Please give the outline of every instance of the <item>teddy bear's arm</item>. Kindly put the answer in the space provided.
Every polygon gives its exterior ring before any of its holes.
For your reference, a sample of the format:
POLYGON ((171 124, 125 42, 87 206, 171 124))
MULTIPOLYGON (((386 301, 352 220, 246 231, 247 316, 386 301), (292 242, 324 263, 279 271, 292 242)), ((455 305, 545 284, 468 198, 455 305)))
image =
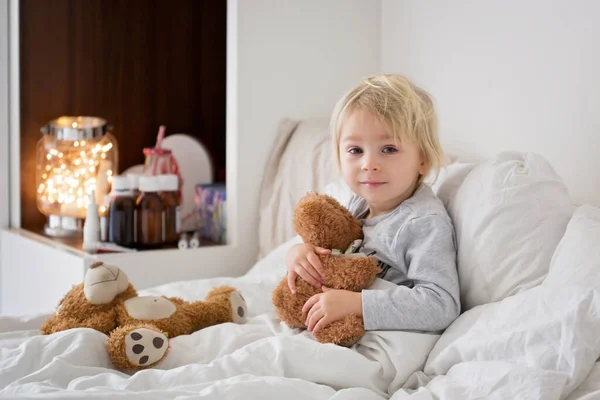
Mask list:
POLYGON ((368 287, 372 284, 380 270, 378 266, 378 261, 373 257, 355 257, 343 255, 320 255, 325 272, 325 280, 324 285, 331 288, 359 291, 368 287))
POLYGON ((91 328, 107 334, 116 327, 115 315, 113 310, 108 310, 108 311, 92 315, 85 319, 80 320, 66 317, 62 317, 58 315, 54 315, 48 318, 43 324, 40 329, 42 334, 49 334, 75 328, 91 328))

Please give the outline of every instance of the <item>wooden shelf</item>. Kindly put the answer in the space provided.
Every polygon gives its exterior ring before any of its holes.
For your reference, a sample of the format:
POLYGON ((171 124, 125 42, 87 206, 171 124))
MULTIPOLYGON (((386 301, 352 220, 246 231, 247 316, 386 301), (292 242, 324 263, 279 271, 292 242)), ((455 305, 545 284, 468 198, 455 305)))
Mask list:
MULTIPOLYGON (((41 230, 36 231, 31 231, 31 233, 43 237, 47 241, 54 242, 59 245, 71 248, 74 250, 84 252, 83 247, 83 236, 65 237, 55 237, 47 235, 41 230)), ((156 248, 148 249, 136 248, 137 252, 148 252, 164 250, 179 250, 177 244, 165 244, 156 248)), ((200 248, 219 246, 225 246, 226 244, 216 242, 206 239, 201 238, 200 243, 200 248)), ((113 253, 115 252, 100 252, 100 254, 113 253)), ((124 252, 120 254, 128 254, 124 252)))

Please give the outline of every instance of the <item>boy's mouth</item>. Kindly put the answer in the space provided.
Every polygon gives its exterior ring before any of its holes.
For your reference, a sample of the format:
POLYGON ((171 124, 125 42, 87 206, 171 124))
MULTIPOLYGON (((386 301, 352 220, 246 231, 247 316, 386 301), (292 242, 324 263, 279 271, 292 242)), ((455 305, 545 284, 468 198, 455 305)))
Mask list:
POLYGON ((361 181, 360 184, 367 187, 372 189, 377 188, 385 184, 387 182, 373 181, 361 181))

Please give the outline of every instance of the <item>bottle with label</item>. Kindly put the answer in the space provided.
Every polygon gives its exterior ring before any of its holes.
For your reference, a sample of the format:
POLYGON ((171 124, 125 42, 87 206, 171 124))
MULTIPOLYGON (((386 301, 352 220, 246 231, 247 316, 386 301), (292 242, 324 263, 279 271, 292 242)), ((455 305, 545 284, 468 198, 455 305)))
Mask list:
POLYGON ((173 174, 158 175, 160 188, 159 193, 163 202, 165 215, 164 221, 165 243, 174 244, 179 241, 181 230, 181 211, 178 187, 178 176, 173 174))
POLYGON ((131 190, 130 179, 126 176, 114 176, 112 182, 112 188, 108 210, 108 241, 124 247, 131 247, 135 245, 134 227, 136 200, 131 190))
POLYGON ((137 242, 138 247, 145 248, 161 247, 165 235, 164 228, 165 207, 159 193, 159 180, 157 176, 139 176, 139 189, 141 193, 136 202, 137 220, 136 226, 137 242))
POLYGON ((141 175, 135 174, 128 174, 127 176, 129 180, 130 186, 134 199, 137 199, 141 193, 140 194, 139 185, 139 176, 141 175))

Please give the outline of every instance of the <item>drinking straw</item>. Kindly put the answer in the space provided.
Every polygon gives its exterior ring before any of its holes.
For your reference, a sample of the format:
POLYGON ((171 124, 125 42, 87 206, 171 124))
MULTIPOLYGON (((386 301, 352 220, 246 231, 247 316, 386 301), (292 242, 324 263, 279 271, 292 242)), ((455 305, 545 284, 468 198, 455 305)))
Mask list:
MULTIPOLYGON (((160 149, 161 147, 162 140, 164 139, 166 127, 164 125, 160 125, 155 146, 155 149, 160 149)), ((156 175, 156 170, 157 164, 158 154, 154 154, 154 156, 152 164, 152 175, 156 175)))

